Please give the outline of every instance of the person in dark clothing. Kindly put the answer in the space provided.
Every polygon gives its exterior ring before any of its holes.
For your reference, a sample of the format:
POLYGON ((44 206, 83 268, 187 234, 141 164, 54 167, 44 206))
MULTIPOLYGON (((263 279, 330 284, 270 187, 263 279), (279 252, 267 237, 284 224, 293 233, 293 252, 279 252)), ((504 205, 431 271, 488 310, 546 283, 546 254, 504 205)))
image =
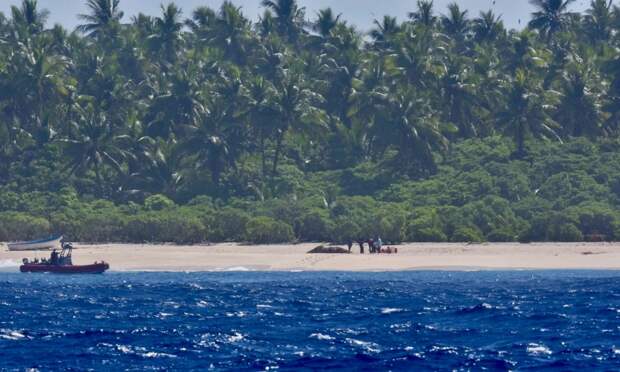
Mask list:
POLYGON ((374 245, 374 241, 373 239, 369 239, 367 242, 369 247, 369 252, 371 253, 375 253, 374 245))
POLYGON ((349 253, 351 253, 352 248, 353 244, 353 242, 350 238, 347 242, 347 245, 349 253))
POLYGON ((52 254, 51 252, 51 263, 52 265, 56 265, 58 262, 58 254, 56 250, 53 250, 52 254))
POLYGON ((358 242, 360 249, 360 254, 364 254, 364 244, 363 240, 358 240, 358 242))

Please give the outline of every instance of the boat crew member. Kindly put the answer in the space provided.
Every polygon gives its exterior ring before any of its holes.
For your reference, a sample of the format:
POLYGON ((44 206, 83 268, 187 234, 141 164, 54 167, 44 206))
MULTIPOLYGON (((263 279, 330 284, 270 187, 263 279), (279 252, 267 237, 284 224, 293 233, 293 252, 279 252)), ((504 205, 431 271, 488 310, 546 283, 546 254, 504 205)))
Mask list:
POLYGON ((53 265, 57 265, 58 263, 58 254, 55 248, 51 254, 51 264, 53 265))

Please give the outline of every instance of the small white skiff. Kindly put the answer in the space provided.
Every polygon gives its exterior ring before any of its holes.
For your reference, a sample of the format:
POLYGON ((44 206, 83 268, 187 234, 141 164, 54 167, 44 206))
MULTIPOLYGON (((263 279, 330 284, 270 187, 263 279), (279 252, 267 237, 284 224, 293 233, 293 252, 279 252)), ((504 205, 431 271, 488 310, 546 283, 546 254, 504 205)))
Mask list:
POLYGON ((63 236, 61 235, 59 236, 54 236, 49 238, 37 240, 30 241, 16 242, 12 242, 7 244, 9 251, 24 251, 43 250, 47 250, 60 247, 63 236))

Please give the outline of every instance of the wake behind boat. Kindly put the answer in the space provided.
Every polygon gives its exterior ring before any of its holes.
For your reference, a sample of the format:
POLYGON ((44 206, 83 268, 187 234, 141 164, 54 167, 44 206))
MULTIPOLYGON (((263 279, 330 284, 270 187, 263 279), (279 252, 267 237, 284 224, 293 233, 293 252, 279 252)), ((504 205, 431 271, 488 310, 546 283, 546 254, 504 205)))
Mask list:
POLYGON ((47 250, 52 249, 60 247, 63 236, 59 235, 60 236, 53 236, 48 238, 36 240, 28 241, 16 242, 12 242, 7 244, 9 251, 24 251, 47 250))
POLYGON ((100 274, 109 269, 109 264, 103 261, 94 263, 89 265, 73 265, 72 260, 72 252, 73 246, 69 243, 63 243, 60 254, 54 249, 51 254, 50 258, 46 259, 30 261, 26 258, 23 259, 23 265, 20 266, 20 271, 26 273, 48 273, 71 274, 100 274))

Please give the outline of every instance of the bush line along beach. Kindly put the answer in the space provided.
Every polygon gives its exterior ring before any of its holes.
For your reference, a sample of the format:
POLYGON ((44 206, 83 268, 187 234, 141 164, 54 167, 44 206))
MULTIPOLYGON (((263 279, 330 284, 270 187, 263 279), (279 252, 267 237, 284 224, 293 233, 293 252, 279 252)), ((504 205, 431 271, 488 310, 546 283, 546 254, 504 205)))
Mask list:
POLYGON ((162 15, 123 18, 118 1, 91 1, 77 31, 46 24, 48 13, 32 0, 0 17, 0 241, 28 239, 56 232, 81 242, 165 242, 188 243, 238 241, 263 244, 302 241, 334 241, 381 236, 385 242, 581 241, 620 240, 620 37, 620 10, 606 1, 594 0, 586 14, 570 13, 567 7, 540 7, 524 30, 508 30, 494 13, 469 14, 454 3, 447 9, 433 9, 432 2, 420 1, 408 16, 379 18, 369 34, 355 28, 329 9, 310 15, 293 0, 266 1, 264 16, 252 23, 235 4, 223 2, 220 8, 181 9, 172 3, 162 6, 162 15))

